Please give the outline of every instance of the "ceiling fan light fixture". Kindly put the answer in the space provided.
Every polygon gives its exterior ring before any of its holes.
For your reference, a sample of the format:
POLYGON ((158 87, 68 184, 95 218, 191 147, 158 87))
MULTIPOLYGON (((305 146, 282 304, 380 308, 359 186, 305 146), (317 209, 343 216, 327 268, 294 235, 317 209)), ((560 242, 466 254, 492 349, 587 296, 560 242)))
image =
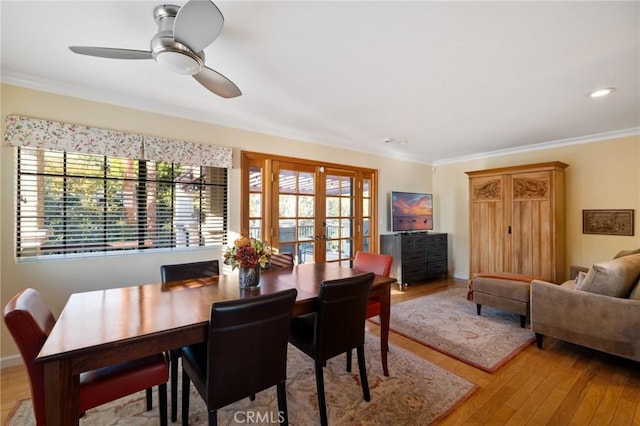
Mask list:
POLYGON ((610 94, 617 89, 610 87, 608 88, 604 88, 595 90, 587 94, 588 97, 593 98, 598 98, 606 96, 610 94))
POLYGON ((198 56, 189 54, 181 51, 168 50, 164 50, 155 54, 155 60, 165 68, 173 72, 186 75, 193 75, 199 73, 202 69, 204 65, 203 61, 198 56))

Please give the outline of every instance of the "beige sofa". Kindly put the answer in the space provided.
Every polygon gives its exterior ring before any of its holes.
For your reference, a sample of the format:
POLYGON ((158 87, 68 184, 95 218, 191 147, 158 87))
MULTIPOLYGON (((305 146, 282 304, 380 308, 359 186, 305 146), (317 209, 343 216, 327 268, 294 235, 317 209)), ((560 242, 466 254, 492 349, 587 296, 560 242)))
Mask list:
POLYGON ((593 265, 588 271, 580 271, 575 278, 560 285, 537 280, 531 283, 531 329, 535 333, 538 347, 542 348, 542 336, 549 336, 640 362, 640 250, 628 252, 621 252, 612 260, 593 265))

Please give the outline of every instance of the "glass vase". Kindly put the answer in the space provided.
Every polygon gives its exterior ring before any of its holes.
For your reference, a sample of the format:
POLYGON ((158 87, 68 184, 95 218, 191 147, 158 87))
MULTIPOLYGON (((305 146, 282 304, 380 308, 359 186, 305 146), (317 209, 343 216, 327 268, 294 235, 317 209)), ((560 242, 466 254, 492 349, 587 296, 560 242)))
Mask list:
POLYGON ((260 264, 253 268, 249 268, 239 267, 239 287, 242 289, 250 289, 259 287, 260 283, 260 264))

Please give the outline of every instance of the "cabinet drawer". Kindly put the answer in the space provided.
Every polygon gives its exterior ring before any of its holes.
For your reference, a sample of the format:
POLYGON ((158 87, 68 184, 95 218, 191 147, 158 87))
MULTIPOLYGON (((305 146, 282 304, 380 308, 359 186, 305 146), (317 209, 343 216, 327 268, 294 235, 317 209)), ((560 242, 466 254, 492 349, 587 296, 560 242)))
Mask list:
POLYGON ((430 275, 443 274, 447 272, 447 262, 445 261, 436 261, 432 262, 429 262, 427 266, 427 271, 428 275, 430 275))

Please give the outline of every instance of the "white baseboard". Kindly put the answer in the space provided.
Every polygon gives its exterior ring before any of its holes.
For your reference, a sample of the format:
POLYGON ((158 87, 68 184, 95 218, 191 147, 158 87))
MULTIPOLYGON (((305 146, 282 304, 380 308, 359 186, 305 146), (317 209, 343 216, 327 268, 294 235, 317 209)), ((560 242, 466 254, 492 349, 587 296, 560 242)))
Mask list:
POLYGON ((0 359, 0 369, 2 369, 14 366, 24 364, 20 355, 12 355, 14 356, 5 357, 0 359))
POLYGON ((453 273, 454 278, 467 280, 469 279, 468 275, 463 275, 454 273, 454 275, 453 273))

